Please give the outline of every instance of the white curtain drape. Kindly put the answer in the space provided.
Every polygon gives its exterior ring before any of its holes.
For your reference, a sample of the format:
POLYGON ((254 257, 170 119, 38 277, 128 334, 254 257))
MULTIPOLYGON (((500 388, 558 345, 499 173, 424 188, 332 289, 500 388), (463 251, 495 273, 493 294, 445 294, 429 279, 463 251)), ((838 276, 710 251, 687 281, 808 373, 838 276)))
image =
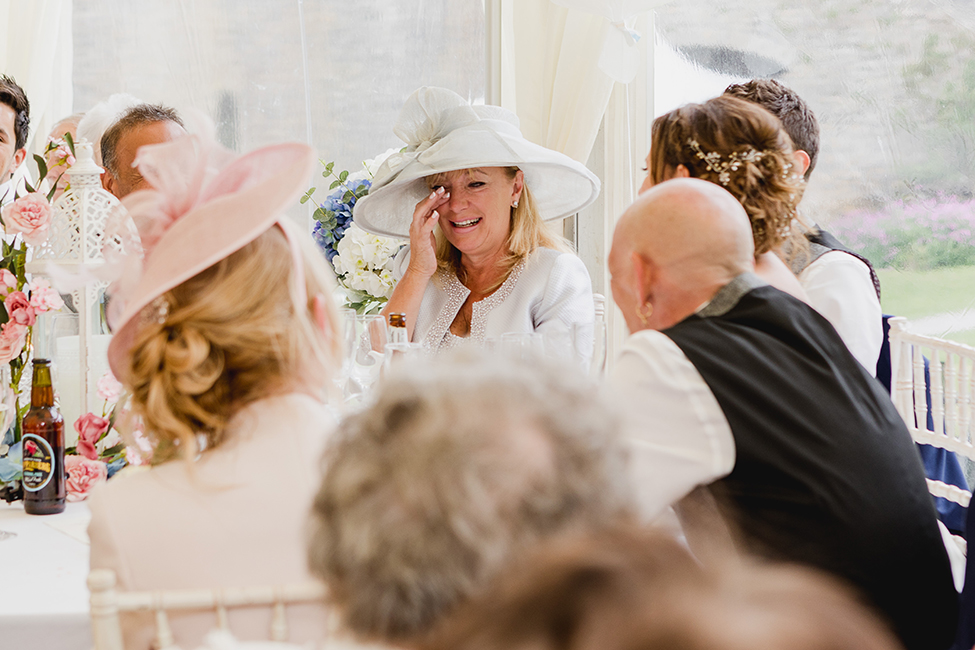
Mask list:
POLYGON ((30 154, 41 152, 45 146, 47 135, 56 122, 72 113, 72 0, 0 0, 0 17, 5 18, 0 25, 0 71, 13 77, 26 92, 31 106, 31 126, 27 147, 28 155, 26 164, 17 173, 22 176, 28 166, 32 176, 37 174, 30 154))
MULTIPOLYGON (((648 124, 653 102, 652 67, 653 20, 648 8, 666 0, 612 1, 576 0, 569 2, 546 0, 495 0, 487 4, 489 15, 501 3, 500 16, 492 16, 501 28, 500 60, 489 61, 489 89, 492 69, 501 71, 494 85, 499 87, 500 97, 489 98, 516 112, 526 137, 591 165, 603 182, 602 199, 579 215, 577 227, 578 253, 589 268, 594 290, 609 297, 610 291, 606 262, 616 221, 633 199, 641 178, 639 169, 649 147, 648 124), (627 45, 621 45, 622 35, 630 37, 627 45)), ((624 322, 614 307, 607 311, 611 360, 625 336, 624 322)))
POLYGON ((547 0, 506 0, 503 5, 502 54, 501 66, 505 79, 502 83, 501 103, 519 116, 523 133, 528 139, 561 152, 584 163, 588 159, 614 84, 613 80, 597 66, 608 22, 602 17, 558 6, 547 0))

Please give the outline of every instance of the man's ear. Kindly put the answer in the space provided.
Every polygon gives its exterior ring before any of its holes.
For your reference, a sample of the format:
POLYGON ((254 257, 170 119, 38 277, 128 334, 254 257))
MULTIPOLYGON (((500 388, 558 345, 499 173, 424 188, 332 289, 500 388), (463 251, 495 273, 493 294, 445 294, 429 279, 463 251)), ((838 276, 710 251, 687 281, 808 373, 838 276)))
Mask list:
POLYGON ((631 252, 632 269, 634 286, 641 301, 646 302, 649 298, 653 284, 654 272, 654 268, 651 262, 635 251, 631 252))
POLYGON ((800 149, 793 152, 793 162, 797 169, 799 176, 804 176, 811 163, 811 159, 808 153, 800 149))
POLYGON ((0 169, 0 183, 4 183, 10 180, 23 162, 26 156, 26 148, 22 148, 15 151, 12 159, 9 168, 5 170, 0 169))
POLYGON ((117 197, 116 191, 117 187, 117 180, 112 173, 106 170, 102 173, 100 178, 103 189, 117 197))

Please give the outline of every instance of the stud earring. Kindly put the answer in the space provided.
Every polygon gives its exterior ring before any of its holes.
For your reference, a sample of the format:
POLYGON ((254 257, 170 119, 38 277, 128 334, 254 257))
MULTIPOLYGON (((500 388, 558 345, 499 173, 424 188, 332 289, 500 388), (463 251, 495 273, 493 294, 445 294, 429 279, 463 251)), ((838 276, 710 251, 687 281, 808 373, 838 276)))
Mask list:
POLYGON ((519 201, 516 199, 512 204, 512 206, 510 207, 517 209, 519 204, 519 201))

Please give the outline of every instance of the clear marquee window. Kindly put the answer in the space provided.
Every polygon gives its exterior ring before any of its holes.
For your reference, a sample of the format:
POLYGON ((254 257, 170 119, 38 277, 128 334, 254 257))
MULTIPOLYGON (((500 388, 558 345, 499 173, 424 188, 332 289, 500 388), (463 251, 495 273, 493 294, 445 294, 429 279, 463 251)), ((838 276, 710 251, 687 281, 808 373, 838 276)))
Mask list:
POLYGON ((924 0, 881 1, 877 0, 786 2, 758 0, 747 2, 684 0, 662 5, 656 9, 655 111, 658 115, 688 101, 700 101, 720 92, 728 84, 759 76, 771 76, 796 90, 814 110, 821 125, 821 154, 802 202, 803 215, 839 236, 849 246, 866 255, 880 272, 884 313, 909 317, 912 331, 975 344, 975 52, 975 13, 970 2, 957 0, 935 3, 924 0))
MULTIPOLYGON (((781 0, 682 0, 660 3, 637 24, 644 31, 645 71, 627 87, 625 119, 648 120, 685 102, 707 100, 730 83, 770 75, 798 91, 815 111, 822 127, 821 157, 802 202, 802 212, 872 260, 882 279, 884 312, 909 317, 916 331, 975 344, 975 37, 975 15, 970 0, 875 0, 786 2, 781 0)), ((513 0, 177 0, 76 0, 59 3, 13 3, 19 7, 58 6, 61 13, 45 13, 71 25, 48 42, 28 42, 36 56, 57 44, 69 50, 64 114, 86 110, 115 91, 184 109, 199 108, 215 119, 221 142, 242 151, 280 140, 305 140, 314 145, 322 157, 346 169, 400 144, 391 127, 404 98, 421 85, 443 85, 476 102, 489 97, 490 7, 513 0)), ((589 161, 615 199, 604 206, 626 206, 641 181, 639 167, 648 147, 648 123, 612 130, 605 123, 589 161), (622 168, 611 161, 611 148, 633 148, 632 178, 621 184, 604 177, 622 168)), ((618 207, 606 207, 580 215, 580 222, 568 228, 590 266, 597 290, 608 292, 604 271, 606 239, 618 207)), ((15 60, 15 33, 8 28, 7 64, 15 60)), ((533 25, 542 35, 551 26, 533 25)), ((296 205, 295 217, 308 216, 296 205)), ((505 76, 513 70, 497 64, 505 76)))

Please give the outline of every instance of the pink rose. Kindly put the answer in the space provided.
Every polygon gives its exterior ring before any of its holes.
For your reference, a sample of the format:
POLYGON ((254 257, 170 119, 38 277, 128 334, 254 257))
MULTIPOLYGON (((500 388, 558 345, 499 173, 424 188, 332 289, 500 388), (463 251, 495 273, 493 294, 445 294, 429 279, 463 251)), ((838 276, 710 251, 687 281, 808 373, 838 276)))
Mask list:
POLYGON ((95 446, 104 433, 108 431, 110 424, 109 419, 98 416, 92 413, 88 413, 78 418, 74 425, 75 429, 79 435, 79 439, 77 445, 78 452, 87 458, 93 460, 97 459, 97 452, 95 446))
POLYGON ((58 292, 53 289, 49 281, 41 278, 35 278, 32 282, 30 301, 31 305, 37 313, 44 313, 48 311, 55 311, 59 310, 64 306, 64 302, 58 292))
POLYGON ((107 402, 117 402, 121 394, 123 387, 116 379, 109 369, 97 382, 97 393, 99 397, 107 402))
POLYGON ((28 456, 32 456, 36 454, 38 450, 37 444, 32 441, 33 440, 29 440, 24 443, 24 450, 28 456))
POLYGON ((47 239, 52 217, 51 207, 44 196, 37 192, 33 192, 26 195, 9 204, 3 208, 2 214, 7 234, 21 233, 26 241, 33 245, 41 244, 47 239))
POLYGON ((11 291, 18 289, 18 281, 16 277, 12 272, 5 268, 0 269, 0 295, 5 295, 11 291))
POLYGON ((0 326, 0 364, 9 362, 20 355, 25 344, 27 330, 26 326, 12 320, 0 326))
POLYGON ((72 502, 84 500, 93 486, 98 483, 107 480, 107 466, 103 461, 92 460, 76 455, 66 455, 65 460, 65 469, 67 473, 66 485, 67 491, 67 499, 72 502))
POLYGON ((28 297, 22 291, 12 291, 4 300, 4 305, 11 321, 28 326, 34 326, 36 319, 36 314, 28 297))

